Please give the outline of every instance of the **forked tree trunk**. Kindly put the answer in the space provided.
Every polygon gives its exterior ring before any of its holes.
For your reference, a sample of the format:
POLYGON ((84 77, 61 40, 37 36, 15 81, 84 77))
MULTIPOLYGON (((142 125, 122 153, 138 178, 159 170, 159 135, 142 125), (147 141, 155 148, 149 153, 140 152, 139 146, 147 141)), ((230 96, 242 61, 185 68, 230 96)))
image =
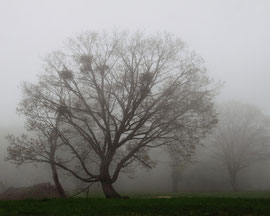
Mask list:
POLYGON ((120 194, 118 194, 111 183, 103 182, 101 182, 102 188, 103 191, 106 198, 122 198, 120 194))
POLYGON ((100 168, 100 181, 102 188, 103 191, 106 198, 122 198, 120 194, 117 193, 112 184, 113 183, 111 180, 109 169, 109 167, 111 160, 109 159, 112 159, 113 153, 112 154, 108 155, 112 157, 108 157, 108 161, 105 161, 101 163, 100 168))

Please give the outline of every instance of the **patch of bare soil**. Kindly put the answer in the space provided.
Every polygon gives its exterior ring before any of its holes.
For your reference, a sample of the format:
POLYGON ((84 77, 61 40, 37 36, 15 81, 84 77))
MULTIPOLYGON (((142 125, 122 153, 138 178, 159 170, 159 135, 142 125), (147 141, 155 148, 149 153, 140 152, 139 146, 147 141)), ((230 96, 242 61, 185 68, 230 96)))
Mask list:
POLYGON ((155 196, 154 198, 165 199, 169 199, 174 197, 171 196, 155 196))

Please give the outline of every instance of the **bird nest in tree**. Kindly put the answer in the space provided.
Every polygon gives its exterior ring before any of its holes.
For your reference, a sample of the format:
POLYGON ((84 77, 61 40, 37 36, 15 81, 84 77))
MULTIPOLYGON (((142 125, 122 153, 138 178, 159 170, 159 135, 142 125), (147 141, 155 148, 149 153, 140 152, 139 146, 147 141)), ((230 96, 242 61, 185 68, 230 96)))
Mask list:
POLYGON ((88 55, 84 55, 80 56, 80 59, 79 59, 81 66, 80 68, 81 72, 85 72, 84 73, 91 70, 92 56, 88 55))
POLYGON ((62 70, 64 71, 60 71, 59 74, 60 77, 65 80, 69 80, 73 78, 73 72, 69 70, 62 70))
POLYGON ((64 105, 60 105, 57 110, 57 111, 59 115, 64 115, 70 113, 69 109, 65 106, 64 105))
POLYGON ((92 60, 92 56, 88 55, 84 55, 80 56, 80 63, 83 64, 91 64, 92 60))

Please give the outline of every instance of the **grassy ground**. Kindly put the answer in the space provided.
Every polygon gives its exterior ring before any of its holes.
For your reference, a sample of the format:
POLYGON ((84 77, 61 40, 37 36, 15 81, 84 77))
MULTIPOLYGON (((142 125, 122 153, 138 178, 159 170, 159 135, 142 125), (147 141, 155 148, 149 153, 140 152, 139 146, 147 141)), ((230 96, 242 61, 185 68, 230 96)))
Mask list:
POLYGON ((140 198, 135 198, 123 200, 108 200, 101 198, 87 198, 89 199, 78 198, 63 200, 59 199, 45 200, 4 201, 0 201, 0 216, 32 216, 36 215, 43 216, 79 216, 112 215, 126 215, 130 216, 143 215, 153 215, 157 216, 166 215, 181 215, 198 216, 196 215, 212 216, 221 215, 219 216, 233 215, 237 216, 242 215, 248 216, 255 215, 270 215, 270 199, 268 199, 270 193, 263 193, 248 192, 244 193, 226 193, 208 194, 204 193, 188 194, 180 194, 177 198, 165 199, 150 198, 150 195, 145 195, 140 198))
MULTIPOLYGON (((159 193, 153 194, 145 193, 124 194, 133 198, 151 198, 159 196, 170 196, 174 198, 184 197, 188 197, 192 198, 194 197, 209 198, 213 197, 214 198, 254 198, 269 199, 270 202, 270 191, 241 191, 237 192, 191 192, 171 193, 159 193)), ((103 196, 102 194, 99 196, 97 195, 99 198, 103 196)))

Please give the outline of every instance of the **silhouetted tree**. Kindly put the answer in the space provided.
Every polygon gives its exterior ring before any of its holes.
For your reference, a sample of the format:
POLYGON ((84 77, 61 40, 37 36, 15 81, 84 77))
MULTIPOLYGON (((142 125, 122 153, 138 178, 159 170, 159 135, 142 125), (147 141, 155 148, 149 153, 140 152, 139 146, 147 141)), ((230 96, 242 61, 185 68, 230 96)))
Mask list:
POLYGON ((219 122, 213 134, 211 134, 208 140, 214 148, 213 153, 214 157, 222 162, 229 174, 231 187, 235 191, 239 190, 237 179, 240 171, 252 165, 257 162, 267 159, 269 154, 270 134, 269 130, 270 126, 269 117, 265 116, 259 109, 254 106, 237 102, 228 102, 219 107, 220 116, 219 117, 219 122))
MULTIPOLYGON (((53 162, 55 166, 68 172, 82 181, 90 183, 100 182, 106 198, 122 197, 113 189, 113 184, 118 178, 120 172, 125 172, 131 165, 135 166, 140 165, 147 168, 152 168, 152 162, 148 154, 149 149, 171 144, 184 145, 195 145, 197 142, 187 143, 188 139, 198 140, 208 132, 216 123, 216 116, 213 106, 213 98, 216 94, 217 86, 213 86, 207 75, 206 71, 202 66, 202 60, 193 53, 188 51, 182 41, 168 34, 149 36, 139 33, 132 35, 121 33, 101 34, 90 32, 69 40, 64 49, 53 53, 45 61, 45 72, 39 76, 39 81, 35 84, 28 83, 23 86, 24 95, 18 110, 29 119, 33 119, 38 123, 46 124, 49 128, 53 128, 61 143, 62 150, 57 150, 58 154, 53 162), (53 123, 57 115, 62 116, 57 128, 53 123)), ((29 149, 36 149, 32 144, 20 142, 15 145, 11 143, 9 150, 9 160, 27 159, 29 149), (19 154, 12 149, 20 148, 19 154)), ((48 163, 48 159, 40 156, 39 161, 48 163)))

